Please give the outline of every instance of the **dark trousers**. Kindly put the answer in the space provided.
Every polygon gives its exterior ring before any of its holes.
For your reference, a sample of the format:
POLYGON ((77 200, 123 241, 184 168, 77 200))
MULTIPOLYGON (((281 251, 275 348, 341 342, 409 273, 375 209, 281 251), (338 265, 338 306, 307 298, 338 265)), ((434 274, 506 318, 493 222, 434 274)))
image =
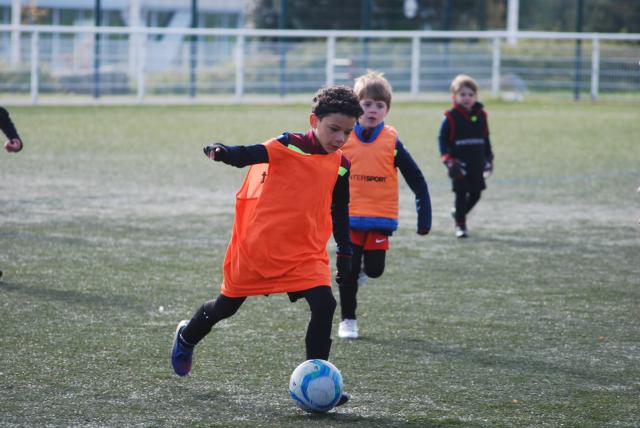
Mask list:
POLYGON ((464 191, 455 191, 455 220, 457 225, 460 226, 466 225, 466 217, 467 215, 477 203, 480 199, 481 195, 481 191, 468 192, 464 191))
MULTIPOLYGON (((289 298, 293 302, 303 297, 310 306, 311 316, 307 329, 305 340, 307 359, 328 359, 331 345, 331 335, 332 321, 336 306, 336 301, 329 286, 320 286, 289 294, 289 298)), ((221 294, 214 300, 208 301, 197 310, 187 326, 182 333, 183 340, 194 345, 201 341, 212 329, 216 323, 235 314, 247 297, 232 298, 221 294)))
POLYGON ((384 273, 386 252, 385 250, 364 250, 362 246, 352 245, 353 251, 351 271, 349 276, 339 284, 339 288, 341 311, 341 319, 356 319, 357 299, 358 286, 357 284, 358 276, 361 270, 361 266, 364 260, 364 271, 367 276, 371 278, 378 278, 384 273))

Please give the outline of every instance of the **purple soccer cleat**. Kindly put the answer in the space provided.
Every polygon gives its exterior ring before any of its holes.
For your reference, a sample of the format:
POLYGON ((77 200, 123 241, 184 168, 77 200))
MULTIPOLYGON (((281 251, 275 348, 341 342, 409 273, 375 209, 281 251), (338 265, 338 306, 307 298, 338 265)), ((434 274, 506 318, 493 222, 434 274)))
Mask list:
POLYGON ((188 325, 189 321, 187 320, 182 320, 177 326, 173 342, 171 356, 171 360, 174 371, 178 376, 186 376, 191 371, 194 347, 186 344, 180 336, 183 329, 188 325))

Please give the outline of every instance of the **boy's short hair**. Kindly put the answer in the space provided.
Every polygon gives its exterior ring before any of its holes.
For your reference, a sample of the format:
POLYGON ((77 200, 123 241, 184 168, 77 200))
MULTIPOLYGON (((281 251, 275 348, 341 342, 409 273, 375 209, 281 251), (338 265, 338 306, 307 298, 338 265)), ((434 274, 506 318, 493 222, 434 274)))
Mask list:
POLYGON ((457 94, 463 87, 467 87, 477 94, 479 86, 477 82, 471 77, 463 74, 458 74, 453 80, 450 87, 452 93, 457 94))
POLYGON ((350 87, 342 85, 331 85, 320 88, 316 93, 313 99, 312 111, 320 120, 330 114, 337 113, 357 119, 364 113, 354 92, 350 87))
POLYGON ((364 98, 370 98, 377 101, 384 101, 389 109, 391 105, 392 87, 386 78, 385 78, 383 73, 371 70, 368 70, 367 73, 355 79, 354 91, 360 100, 364 98))

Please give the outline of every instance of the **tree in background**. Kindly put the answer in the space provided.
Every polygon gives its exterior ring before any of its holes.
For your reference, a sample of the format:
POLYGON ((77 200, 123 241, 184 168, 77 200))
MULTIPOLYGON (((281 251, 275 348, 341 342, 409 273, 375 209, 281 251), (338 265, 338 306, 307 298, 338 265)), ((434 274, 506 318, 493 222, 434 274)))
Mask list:
MULTIPOLYGON (((582 32, 640 32, 640 3, 636 0, 582 0, 584 9, 582 27, 582 32)), ((519 26, 521 30, 540 31, 557 31, 568 32, 575 31, 578 5, 579 0, 520 0, 519 26)))
POLYGON ((316 0, 312 3, 290 0, 256 0, 250 14, 256 28, 267 28, 357 30, 361 29, 382 30, 440 30, 447 29, 458 30, 465 29, 480 30, 505 28, 506 0, 416 0, 418 8, 415 17, 407 17, 404 13, 404 0, 364 0, 356 1, 334 0, 316 0))
MULTIPOLYGON (((386 30, 505 30, 507 0, 414 0, 418 7, 415 16, 407 17, 404 13, 404 0, 316 0, 312 2, 289 0, 255 0, 250 16, 256 28, 357 30, 361 29, 386 30)), ((582 0, 584 8, 583 32, 640 32, 640 0, 582 0)), ((543 31, 575 31, 577 4, 579 0, 521 0, 519 8, 520 30, 543 31)))

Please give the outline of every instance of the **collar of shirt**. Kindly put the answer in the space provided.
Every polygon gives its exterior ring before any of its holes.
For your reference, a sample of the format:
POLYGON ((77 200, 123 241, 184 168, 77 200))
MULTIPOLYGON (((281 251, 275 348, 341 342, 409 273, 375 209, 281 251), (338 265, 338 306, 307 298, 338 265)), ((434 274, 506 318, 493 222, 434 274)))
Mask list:
POLYGON ((369 143, 375 140, 378 136, 384 127, 386 125, 382 122, 373 129, 368 129, 363 127, 358 123, 355 124, 354 130, 357 136, 362 142, 369 143))

